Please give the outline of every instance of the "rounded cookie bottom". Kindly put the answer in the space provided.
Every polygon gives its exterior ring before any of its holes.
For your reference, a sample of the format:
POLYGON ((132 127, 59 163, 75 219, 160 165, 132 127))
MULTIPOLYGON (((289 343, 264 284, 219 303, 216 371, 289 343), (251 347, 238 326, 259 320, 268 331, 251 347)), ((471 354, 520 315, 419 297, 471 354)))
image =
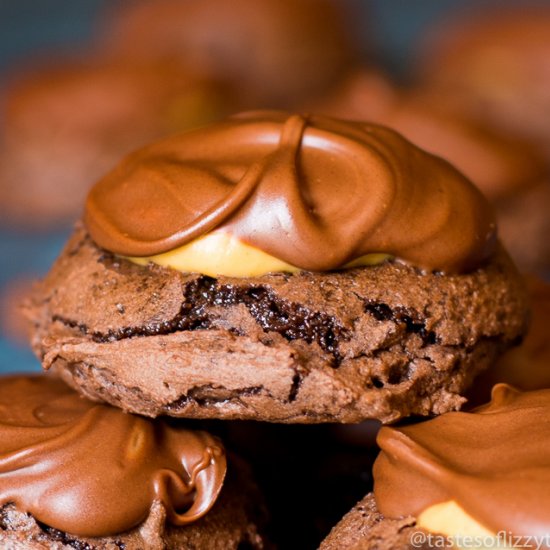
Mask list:
MULTIPOLYGON (((460 409, 466 399, 462 396, 476 375, 493 363, 505 346, 483 341, 473 350, 462 350, 444 358, 445 369, 439 370, 430 356, 416 360, 412 375, 402 359, 407 350, 389 352, 383 359, 364 360, 358 367, 359 372, 334 372, 328 368, 318 368, 314 361, 309 363, 284 344, 266 354, 262 344, 254 341, 236 342, 231 332, 208 332, 199 340, 186 334, 170 337, 157 337, 152 350, 130 349, 131 345, 108 346, 104 353, 123 353, 136 369, 122 373, 106 365, 103 350, 89 353, 87 361, 71 361, 71 343, 61 350, 68 358, 57 357, 51 369, 69 385, 91 400, 102 401, 130 412, 153 417, 164 415, 183 418, 259 420, 282 423, 317 423, 334 422, 353 423, 373 418, 388 423, 408 416, 437 414, 460 409), (203 384, 204 374, 191 368, 187 376, 188 355, 206 357, 207 363, 224 369, 227 373, 222 380, 210 376, 203 384), (367 386, 361 373, 362 366, 367 373, 375 369, 383 374, 371 388, 367 386), (143 375, 152 356, 167 367, 143 375), (263 375, 251 377, 253 381, 243 380, 241 372, 246 369, 268 370, 263 375), (153 375, 166 386, 159 392, 147 379, 153 375), (235 376, 236 388, 230 386, 232 370, 235 376), (395 369, 405 368, 404 374, 394 375, 395 369), (275 388, 281 397, 272 394, 270 387, 275 388), (392 376, 401 377, 393 382, 392 376)), ((76 353, 80 354, 85 348, 77 345, 76 353)))

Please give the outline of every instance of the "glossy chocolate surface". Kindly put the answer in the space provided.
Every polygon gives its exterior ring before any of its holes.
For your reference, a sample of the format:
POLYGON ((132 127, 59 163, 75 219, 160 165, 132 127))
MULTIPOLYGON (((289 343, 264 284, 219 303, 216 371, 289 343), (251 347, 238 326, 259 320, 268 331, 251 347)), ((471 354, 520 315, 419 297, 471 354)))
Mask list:
POLYGON ((448 163, 419 149, 396 133, 383 127, 328 118, 264 111, 238 115, 220 124, 177 136, 143 149, 128 157, 92 189, 86 204, 85 221, 91 236, 99 246, 116 253, 129 256, 147 256, 169 251, 213 230, 226 231, 271 255, 304 270, 325 271, 342 268, 348 262, 369 253, 385 253, 424 269, 458 272, 474 269, 492 254, 496 238, 496 229, 490 207, 476 188, 448 163))
POLYGON ((166 510, 168 520, 175 525, 185 525, 203 516, 213 505, 221 489, 226 469, 225 454, 220 442, 205 432, 191 431, 171 425, 162 420, 155 421, 123 412, 117 408, 88 401, 57 379, 47 376, 4 377, 0 383, 0 504, 15 503, 20 510, 28 512, 41 522, 62 531, 81 536, 103 536, 117 534, 134 528, 146 519, 154 501, 160 501, 166 510))
POLYGON ((523 393, 505 384, 498 384, 493 390, 491 402, 471 412, 452 412, 419 424, 397 428, 383 427, 378 436, 378 442, 382 450, 374 466, 375 494, 379 510, 387 517, 416 516, 432 505, 442 502, 454 501, 478 522, 495 533, 506 531, 518 536, 538 535, 543 536, 550 532, 550 412, 550 389, 523 393))

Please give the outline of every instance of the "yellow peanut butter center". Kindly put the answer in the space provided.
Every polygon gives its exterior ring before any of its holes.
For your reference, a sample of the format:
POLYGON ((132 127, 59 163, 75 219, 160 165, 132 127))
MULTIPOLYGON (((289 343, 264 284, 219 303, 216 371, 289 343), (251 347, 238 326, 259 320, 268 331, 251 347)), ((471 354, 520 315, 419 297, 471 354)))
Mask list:
MULTIPOLYGON (((183 272, 201 273, 209 276, 248 277, 255 277, 275 272, 285 272, 294 273, 302 270, 297 267, 289 264, 257 248, 247 244, 229 233, 220 231, 213 231, 173 250, 156 255, 144 257, 128 257, 129 260, 140 265, 145 265, 151 262, 183 272)), ((387 254, 376 253, 365 255, 347 264, 346 268, 377 265, 391 257, 387 254)))
POLYGON ((452 540, 452 547, 464 550, 468 548, 483 549, 488 548, 510 550, 514 547, 506 546, 506 540, 501 539, 465 512, 456 502, 451 500, 428 507, 417 517, 417 526, 429 532, 444 536, 450 544, 452 540))

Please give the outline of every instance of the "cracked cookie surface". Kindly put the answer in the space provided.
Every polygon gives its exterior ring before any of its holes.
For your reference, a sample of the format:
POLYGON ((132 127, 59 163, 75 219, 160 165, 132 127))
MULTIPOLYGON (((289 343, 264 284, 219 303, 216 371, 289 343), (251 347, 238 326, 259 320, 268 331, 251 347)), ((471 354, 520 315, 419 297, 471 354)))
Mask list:
POLYGON ((416 520, 412 517, 406 517, 398 519, 392 519, 386 518, 378 511, 373 493, 369 493, 348 512, 324 540, 318 550, 339 550, 343 548, 350 550, 383 550, 387 549, 400 550, 411 550, 415 548, 434 548, 427 543, 419 542, 418 538, 413 541, 413 536, 424 532, 416 526, 416 520))
POLYGON ((327 273, 274 274, 244 279, 187 274, 153 265, 141 267, 97 248, 83 229, 79 227, 49 274, 36 289, 26 311, 34 324, 33 347, 45 367, 56 370, 64 380, 90 398, 105 401, 129 411, 152 416, 164 414, 181 417, 267 420, 277 422, 355 422, 372 417, 388 423, 413 414, 438 414, 458 408, 464 400, 461 395, 476 374, 488 366, 498 354, 520 339, 525 329, 526 299, 521 281, 504 251, 499 251, 487 265, 467 275, 424 274, 414 268, 397 262, 327 273))

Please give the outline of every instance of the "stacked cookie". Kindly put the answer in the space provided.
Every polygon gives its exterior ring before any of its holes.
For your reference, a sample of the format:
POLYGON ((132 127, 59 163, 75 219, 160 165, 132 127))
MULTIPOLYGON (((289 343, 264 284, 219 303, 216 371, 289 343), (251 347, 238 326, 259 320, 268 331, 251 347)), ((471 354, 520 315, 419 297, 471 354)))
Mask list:
MULTIPOLYGON (((283 423, 358 422, 369 418, 389 423, 413 415, 440 414, 458 409, 473 378, 523 335, 526 318, 526 298, 521 280, 498 239, 492 212, 480 192, 446 161, 422 151, 392 130, 375 125, 269 111, 238 115, 221 123, 164 140, 132 154, 96 184, 88 196, 84 218, 51 271, 36 290, 27 311, 33 323, 33 348, 45 366, 86 397, 149 418, 249 419, 283 423)), ((155 427, 163 420, 139 420, 155 427)), ((165 548, 186 547, 167 540, 165 548)), ((213 452, 204 464, 217 465, 213 452)))
POLYGON ((5 376, 0 387, 0 466, 2 473, 0 493, 0 546, 7 549, 86 549, 127 550, 177 548, 238 548, 242 543, 254 548, 264 548, 254 517, 261 517, 261 513, 251 514, 248 499, 254 499, 256 508, 260 499, 254 497, 256 489, 247 476, 246 470, 233 460, 232 469, 226 479, 226 453, 220 440, 205 432, 125 413, 116 408, 83 399, 55 376, 5 376))
POLYGON ((350 511, 323 542, 319 550, 388 548, 408 550, 414 548, 548 548, 550 544, 550 504, 548 494, 549 469, 548 456, 550 441, 548 417, 550 413, 550 390, 540 390, 523 393, 505 384, 494 386, 491 402, 470 412, 451 412, 423 423, 397 428, 383 427, 378 436, 381 452, 374 465, 374 493, 369 494, 350 511))

